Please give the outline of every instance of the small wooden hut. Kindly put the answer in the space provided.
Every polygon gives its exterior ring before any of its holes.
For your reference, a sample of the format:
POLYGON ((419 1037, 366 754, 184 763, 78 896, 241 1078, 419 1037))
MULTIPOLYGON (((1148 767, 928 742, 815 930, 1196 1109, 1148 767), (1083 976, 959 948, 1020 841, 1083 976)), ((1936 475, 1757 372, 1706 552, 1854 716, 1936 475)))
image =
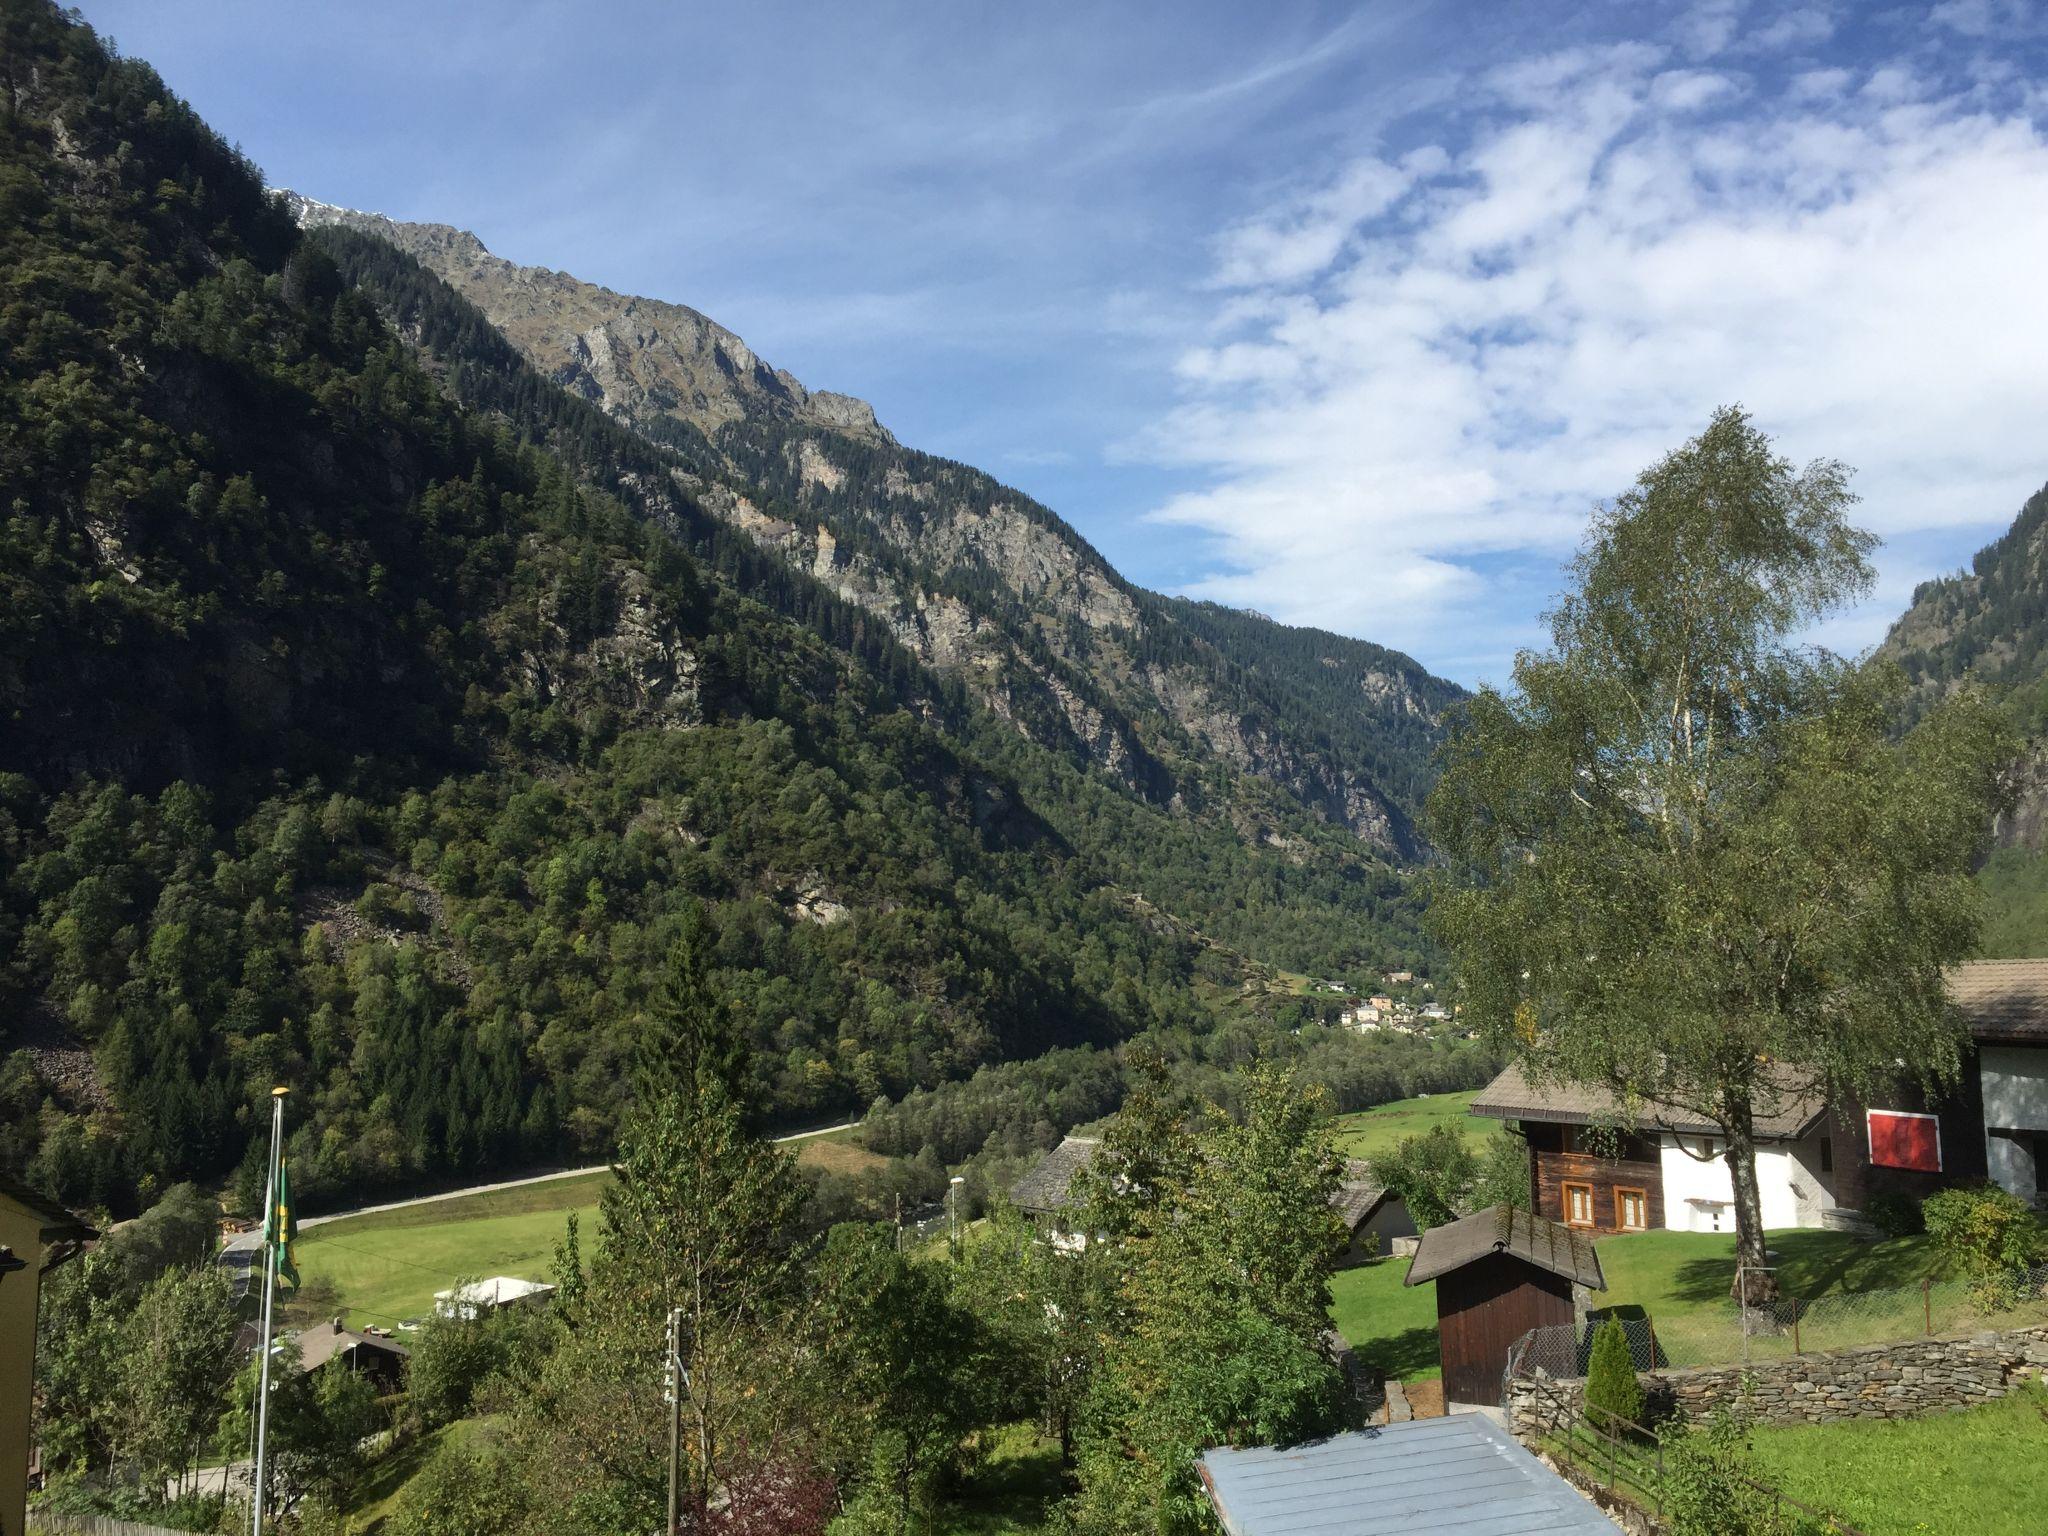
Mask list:
POLYGON ((1538 1327, 1575 1324, 1574 1285, 1604 1291, 1604 1276, 1590 1238, 1559 1223, 1502 1204, 1424 1233, 1404 1284, 1411 1286, 1435 1281, 1445 1401, 1499 1406, 1503 1397, 1503 1378, 1510 1348, 1525 1332, 1538 1327))

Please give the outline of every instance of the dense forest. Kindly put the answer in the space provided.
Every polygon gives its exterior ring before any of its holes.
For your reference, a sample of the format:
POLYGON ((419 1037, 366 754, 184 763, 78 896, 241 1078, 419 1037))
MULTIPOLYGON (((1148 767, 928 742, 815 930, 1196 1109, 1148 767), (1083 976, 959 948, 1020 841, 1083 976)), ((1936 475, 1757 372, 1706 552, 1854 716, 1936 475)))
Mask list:
POLYGON ((731 469, 680 427, 658 442, 627 431, 525 367, 471 308, 399 253, 337 231, 301 237, 249 166, 139 62, 121 59, 39 0, 5 0, 0 167, 0 500, 0 1157, 67 1202, 127 1211, 176 1180, 250 1174, 255 1113, 275 1081, 296 1087, 293 1157, 303 1199, 606 1152, 628 1097, 623 1068, 679 930, 700 911, 713 931, 710 988, 753 1043, 749 1103, 773 1125, 838 1116, 1058 1047, 1109 1046, 1148 1033, 1190 1052, 1225 1028, 1284 1040, 1292 1023, 1247 977, 1269 965, 1325 971, 1428 962, 1406 881, 1270 787, 1211 765, 1217 809, 1156 802, 1010 728, 908 655, 872 617, 749 546, 700 506, 731 469), (1261 800, 1284 838, 1248 838, 1226 810, 1261 800))

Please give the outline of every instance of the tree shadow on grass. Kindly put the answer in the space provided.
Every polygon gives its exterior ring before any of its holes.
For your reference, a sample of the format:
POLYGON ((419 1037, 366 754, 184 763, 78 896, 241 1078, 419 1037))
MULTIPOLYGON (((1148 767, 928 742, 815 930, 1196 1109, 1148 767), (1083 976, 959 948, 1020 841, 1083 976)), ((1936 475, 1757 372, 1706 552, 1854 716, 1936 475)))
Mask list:
POLYGON ((1354 1357, 1369 1374, 1391 1379, 1407 1379, 1436 1372, 1441 1368, 1438 1329, 1432 1324, 1373 1339, 1354 1349, 1354 1357))

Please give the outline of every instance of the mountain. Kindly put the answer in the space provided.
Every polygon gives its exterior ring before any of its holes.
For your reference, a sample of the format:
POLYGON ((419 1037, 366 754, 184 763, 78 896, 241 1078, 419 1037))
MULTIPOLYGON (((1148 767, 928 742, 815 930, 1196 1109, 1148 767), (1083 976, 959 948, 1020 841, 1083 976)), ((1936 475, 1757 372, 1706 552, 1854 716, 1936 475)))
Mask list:
POLYGON ((750 1046, 750 1102, 770 1122, 812 1121, 1039 1058, 1068 1063, 1142 1034, 1187 1059, 1305 1049, 1286 1026, 1312 1017, 1273 974, 1426 963, 1413 893, 1384 852, 1405 845, 1438 714, 1457 694, 1390 652, 1132 589, 1054 517, 966 468, 904 451, 854 401, 807 391, 690 311, 648 307, 604 368, 564 377, 529 350, 560 331, 549 300, 507 329, 412 254, 359 228, 301 230, 293 209, 154 75, 42 0, 0 0, 0 505, 0 1158, 63 1200, 126 1210, 178 1178, 251 1180, 272 1084, 291 1085, 295 1184, 305 1199, 608 1152, 638 1044, 686 964, 750 1046))
POLYGON ((1995 956, 2026 957, 2048 952, 2048 756, 2048 486, 2028 499, 2008 531, 1973 557, 1968 571, 1922 583, 1877 653, 1901 667, 1909 681, 1908 714, 1914 718, 1965 681, 1980 684, 1998 695, 2029 744, 2013 768, 2014 803, 1993 825, 1993 849, 1979 878, 1987 893, 1986 953, 1995 956))
POLYGON ((286 194, 287 205, 308 228, 339 226, 393 243, 475 305, 532 366, 654 441, 712 450, 715 475, 731 483, 703 488, 708 510, 887 624, 897 640, 1033 739, 1077 754, 1159 804, 1202 794, 1208 769, 1217 764, 1275 785, 1298 804, 1393 859, 1414 859, 1422 851, 1413 827, 1443 712, 1461 692, 1400 654, 1359 641, 1160 597, 1129 584, 1057 514, 973 468, 902 447, 859 400, 809 391, 697 311, 613 291, 492 256, 475 236, 443 225, 403 223, 286 194))

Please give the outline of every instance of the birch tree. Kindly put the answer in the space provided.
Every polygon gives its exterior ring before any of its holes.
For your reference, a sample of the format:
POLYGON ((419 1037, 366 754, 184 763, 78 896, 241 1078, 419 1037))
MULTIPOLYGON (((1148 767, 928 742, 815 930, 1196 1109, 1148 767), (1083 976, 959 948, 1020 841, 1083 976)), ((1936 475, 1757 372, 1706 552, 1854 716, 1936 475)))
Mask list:
POLYGON ((1757 1119, 1809 1095, 1862 1099, 1909 1075, 1938 1090, 1955 1080, 1964 1034, 1944 996, 1942 970, 1973 952, 1980 916, 1971 869, 1987 830, 2009 744, 1995 715, 1975 696, 1959 693, 1903 739, 1894 730, 1900 681, 1889 667, 1852 664, 1803 638, 1871 589, 1873 537, 1851 525, 1848 470, 1829 460, 1796 471, 1738 409, 1720 410, 1702 435, 1655 464, 1595 519, 1550 620, 1550 649, 1518 655, 1508 691, 1481 690, 1447 745, 1428 821, 1452 868, 1431 900, 1432 927, 1460 961, 1469 1015, 1513 1049, 1536 1080, 1576 1080, 1612 1087, 1628 1115, 1700 1117, 1719 1128, 1733 1184, 1738 1251, 1751 1302, 1769 1297, 1755 1156, 1757 1119))

